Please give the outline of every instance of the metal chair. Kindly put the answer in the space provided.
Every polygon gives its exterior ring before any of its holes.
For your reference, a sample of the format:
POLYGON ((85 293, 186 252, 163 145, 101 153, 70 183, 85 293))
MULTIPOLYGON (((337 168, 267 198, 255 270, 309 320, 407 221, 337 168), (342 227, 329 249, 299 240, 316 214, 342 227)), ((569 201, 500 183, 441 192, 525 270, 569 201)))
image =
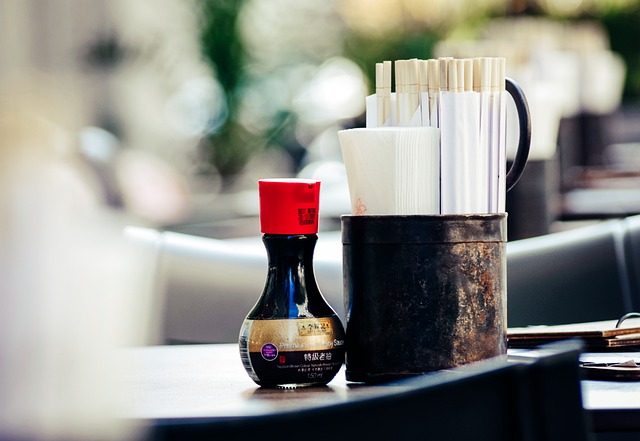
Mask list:
POLYGON ((640 216, 618 220, 608 221, 581 228, 507 243, 508 323, 509 327, 541 324, 550 325, 615 319, 623 314, 637 309, 640 305, 640 216))

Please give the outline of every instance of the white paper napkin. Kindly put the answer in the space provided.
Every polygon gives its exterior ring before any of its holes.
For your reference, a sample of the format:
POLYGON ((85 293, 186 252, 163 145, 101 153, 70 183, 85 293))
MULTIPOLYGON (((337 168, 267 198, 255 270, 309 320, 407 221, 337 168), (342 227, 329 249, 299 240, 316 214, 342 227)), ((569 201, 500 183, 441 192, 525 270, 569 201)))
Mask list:
POLYGON ((346 169, 353 215, 426 214, 439 214, 440 153, 439 148, 440 130, 432 127, 385 127, 383 128, 359 128, 339 131, 338 135, 346 169))

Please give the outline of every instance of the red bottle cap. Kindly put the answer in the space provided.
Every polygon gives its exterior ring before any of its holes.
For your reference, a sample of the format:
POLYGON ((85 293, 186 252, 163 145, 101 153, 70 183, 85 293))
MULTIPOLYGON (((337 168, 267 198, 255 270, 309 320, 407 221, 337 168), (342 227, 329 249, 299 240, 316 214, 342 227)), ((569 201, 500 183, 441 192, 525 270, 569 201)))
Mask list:
POLYGON ((315 234, 318 230, 319 203, 320 181, 303 179, 292 179, 264 179, 258 181, 260 204, 260 218, 261 232, 267 234, 315 234))

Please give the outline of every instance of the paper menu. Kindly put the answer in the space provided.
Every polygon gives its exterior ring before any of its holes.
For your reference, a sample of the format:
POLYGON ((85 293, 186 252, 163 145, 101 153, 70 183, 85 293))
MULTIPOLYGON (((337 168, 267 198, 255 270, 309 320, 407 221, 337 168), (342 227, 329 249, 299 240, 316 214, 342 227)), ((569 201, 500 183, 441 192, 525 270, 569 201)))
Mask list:
POLYGON ((549 326, 533 326, 508 329, 508 341, 509 347, 527 348, 554 341, 572 338, 582 338, 588 348, 606 348, 640 346, 640 318, 625 320, 621 327, 616 327, 618 321, 612 320, 549 326))

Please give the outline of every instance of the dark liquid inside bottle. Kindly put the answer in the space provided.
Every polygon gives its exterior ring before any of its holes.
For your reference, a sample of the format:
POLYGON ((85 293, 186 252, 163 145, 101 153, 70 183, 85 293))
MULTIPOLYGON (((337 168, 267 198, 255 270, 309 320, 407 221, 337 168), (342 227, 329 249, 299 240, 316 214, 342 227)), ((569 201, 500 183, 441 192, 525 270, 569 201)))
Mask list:
POLYGON ((265 234, 263 239, 268 255, 268 274, 263 293, 243 323, 239 341, 240 353, 245 369, 257 384, 267 387, 296 387, 326 384, 334 378, 344 362, 344 330, 339 318, 323 297, 315 280, 312 261, 317 235, 287 235, 265 234))

